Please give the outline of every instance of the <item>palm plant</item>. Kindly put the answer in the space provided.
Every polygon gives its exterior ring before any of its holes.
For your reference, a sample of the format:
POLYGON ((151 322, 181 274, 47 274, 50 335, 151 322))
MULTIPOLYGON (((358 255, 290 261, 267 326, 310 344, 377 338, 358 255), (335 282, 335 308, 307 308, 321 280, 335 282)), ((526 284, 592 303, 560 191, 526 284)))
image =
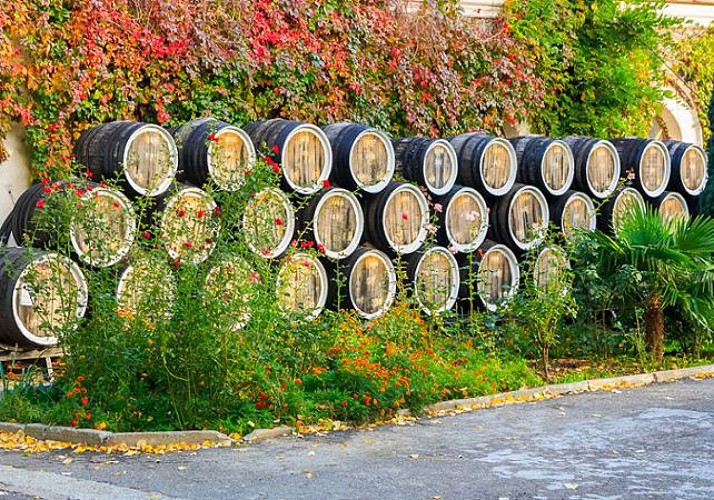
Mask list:
POLYGON ((613 235, 597 232, 591 233, 596 265, 601 276, 613 275, 628 267, 638 275, 638 286, 628 287, 632 296, 627 298, 638 302, 645 310, 645 333, 646 345, 654 360, 658 363, 662 360, 665 329, 664 313, 667 308, 675 308, 695 326, 710 329, 710 318, 714 318, 714 219, 702 215, 692 219, 676 218, 666 222, 652 209, 644 210, 637 208, 624 216, 613 235))

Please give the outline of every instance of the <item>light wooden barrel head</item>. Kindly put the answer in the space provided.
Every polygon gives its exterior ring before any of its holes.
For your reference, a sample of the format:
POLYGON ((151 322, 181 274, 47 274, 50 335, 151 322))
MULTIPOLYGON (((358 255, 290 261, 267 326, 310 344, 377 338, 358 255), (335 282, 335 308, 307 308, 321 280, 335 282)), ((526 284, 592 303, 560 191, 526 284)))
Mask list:
POLYGON ((612 227, 616 229, 620 226, 623 216, 633 211, 638 207, 644 210, 645 206, 645 202, 641 194, 633 188, 624 188, 617 196, 614 202, 612 212, 612 227))
POLYGON ((288 134, 282 149, 281 160, 283 174, 288 184, 301 194, 312 194, 322 189, 322 182, 328 178, 331 170, 332 160, 332 154, 329 142, 323 131, 313 125, 302 124, 288 134))
POLYGON ((351 148, 350 155, 350 167, 357 184, 362 188, 366 188, 373 193, 379 186, 384 187, 392 178, 395 166, 395 156, 391 143, 385 135, 375 130, 365 130, 356 139, 351 148))
POLYGON ((689 193, 689 194, 696 195, 700 193, 707 180, 707 165, 706 156, 700 148, 696 147, 689 147, 683 156, 680 165, 680 173, 682 184, 689 193))
POLYGON ((497 191, 502 190, 515 180, 516 161, 512 146, 507 141, 503 140, 495 139, 488 144, 485 149, 481 161, 481 174, 486 186, 492 190, 497 191))
POLYGON ((390 260, 383 253, 376 251, 365 252, 356 262, 348 278, 348 289, 353 306, 359 315, 366 319, 374 319, 384 314, 389 308, 393 302, 396 291, 396 276, 394 268, 390 260))
POLYGON ((525 187, 518 192, 511 201, 509 208, 508 222, 511 235, 520 248, 527 249, 542 239, 543 233, 547 227, 549 216, 548 206, 546 201, 542 194, 537 189, 530 187, 525 187))
POLYGON ((494 311, 498 305, 514 296, 517 290, 520 275, 516 259, 512 252, 506 246, 498 244, 492 247, 485 252, 479 265, 477 280, 477 292, 487 309, 494 311))
POLYGON ((534 266, 534 276, 535 286, 542 290, 549 290, 554 286, 564 287, 565 285, 562 273, 569 268, 569 264, 564 252, 560 247, 554 246, 548 246, 542 250, 537 257, 534 266))
POLYGON ((561 219, 561 231, 566 238, 572 238, 575 228, 580 228, 592 231, 596 226, 596 217, 594 204, 590 198, 585 195, 579 194, 575 194, 567 200, 561 219))
POLYGON ((315 216, 313 222, 313 232, 316 243, 321 244, 325 247, 325 253, 327 257, 337 259, 350 255, 359 245, 364 229, 364 215, 357 199, 353 193, 343 189, 331 189, 321 199, 315 211, 315 216))
POLYGON ((452 188, 456 180, 458 170, 457 163, 457 156, 453 148, 447 141, 441 140, 435 140, 429 147, 424 158, 423 167, 424 179, 427 186, 432 193, 439 195, 445 194, 452 188))
POLYGON ((217 206, 213 198, 201 189, 192 187, 182 189, 170 197, 165 207, 160 224, 160 234, 166 250, 172 259, 186 259, 195 264, 201 263, 207 259, 215 247, 219 229, 217 221, 212 217, 217 206))
POLYGON ((555 140, 549 145, 543 157, 541 168, 544 183, 549 189, 551 193, 557 194, 561 194, 567 190, 572 183, 574 175, 574 161, 572 152, 565 142, 555 140))
POLYGON ((641 158, 639 173, 641 183, 646 193, 651 196, 657 196, 663 192, 669 182, 671 164, 668 150, 660 142, 652 142, 646 146, 641 158))
POLYGON ((686 201, 681 194, 674 192, 669 192, 661 202, 658 209, 661 216, 664 221, 670 221, 676 218, 689 218, 689 210, 686 201))
POLYGON ((65 257, 55 254, 45 254, 31 261, 21 272, 15 284, 12 299, 12 308, 15 321, 23 335, 33 344, 41 346, 52 346, 58 344, 56 333, 62 330, 75 327, 78 319, 84 316, 87 307, 88 291, 86 279, 77 264, 65 257))
POLYGON ((462 188, 452 197, 445 210, 445 216, 446 232, 451 246, 455 246, 459 251, 467 253, 473 251, 481 245, 485 239, 488 226, 488 209, 482 196, 471 188, 462 188))
POLYGON ((247 203, 242 222, 242 230, 248 247, 256 254, 266 258, 274 258, 282 254, 289 247, 295 228, 295 213, 292 205, 286 194, 277 188, 268 188, 259 192, 247 203))
POLYGON ((296 253, 284 261, 278 273, 276 289, 276 295, 280 308, 287 312, 298 315, 306 319, 313 319, 319 316, 326 304, 328 290, 327 275, 324 267, 320 261, 307 253, 296 253))
POLYGON ((429 220, 428 204, 423 194, 415 186, 404 184, 391 193, 386 203, 382 221, 386 236, 392 248, 399 252, 408 253, 415 251, 422 243, 426 237, 425 225, 429 220))
POLYGON ((215 133, 215 141, 209 141, 207 162, 209 174, 219 187, 231 191, 237 190, 245 181, 245 172, 252 169, 256 160, 256 152, 249 136, 241 129, 231 126, 226 126, 215 133))
POLYGON ((92 266, 103 267, 110 266, 122 260, 128 253, 134 241, 136 233, 136 215, 129 200, 120 192, 110 189, 98 187, 82 195, 82 205, 70 225, 70 238, 72 246, 82 262, 92 266))
POLYGON ((423 310, 428 314, 436 314, 451 309, 457 300, 460 281, 458 264, 450 251, 442 247, 434 247, 424 253, 417 266, 414 286, 417 299, 423 310))
POLYGON ((586 165, 586 175, 588 184, 595 195, 601 198, 609 196, 615 189, 619 178, 620 170, 619 157, 617 151, 611 143, 602 141, 594 145, 589 154, 586 165))
POLYGON ((148 195, 164 192, 174 179, 178 166, 178 155, 176 146, 172 137, 167 131, 157 125, 145 125, 132 134, 127 143, 123 158, 124 174, 128 182, 137 192, 148 195))

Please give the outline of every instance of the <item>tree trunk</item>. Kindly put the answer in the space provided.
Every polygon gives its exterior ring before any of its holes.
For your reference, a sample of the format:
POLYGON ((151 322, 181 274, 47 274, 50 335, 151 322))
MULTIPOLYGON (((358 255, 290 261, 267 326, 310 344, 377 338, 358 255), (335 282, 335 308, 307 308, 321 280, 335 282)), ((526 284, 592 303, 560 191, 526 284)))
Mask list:
POLYGON ((660 295, 654 295, 648 302, 645 314, 645 335, 647 350, 651 353, 653 359, 657 364, 661 363, 663 356, 663 350, 665 327, 664 322, 663 299, 660 295))

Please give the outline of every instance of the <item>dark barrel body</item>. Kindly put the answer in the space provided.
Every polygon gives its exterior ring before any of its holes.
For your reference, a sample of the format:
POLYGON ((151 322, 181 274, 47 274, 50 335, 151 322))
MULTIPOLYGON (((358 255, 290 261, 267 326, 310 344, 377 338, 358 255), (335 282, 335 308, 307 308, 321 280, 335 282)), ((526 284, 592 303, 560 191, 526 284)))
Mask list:
POLYGON ((126 121, 115 121, 96 126, 83 132, 75 146, 75 155, 78 163, 87 167, 92 172, 94 179, 111 179, 117 177, 117 171, 121 171, 121 181, 130 194, 145 196, 159 196, 169 188, 175 177, 178 166, 178 153, 173 137, 164 129, 154 124, 126 121))
POLYGON ((385 134, 377 129, 360 124, 346 122, 324 126, 323 130, 328 139, 333 151, 333 163, 331 179, 339 186, 352 191, 358 190, 373 194, 379 193, 391 182, 395 169, 395 153, 391 142, 385 134))
POLYGON ((456 153, 450 143, 442 139, 438 139, 419 137, 400 138, 394 141, 394 146, 396 158, 396 167, 406 179, 426 187, 432 195, 441 196, 449 192, 455 184, 458 173, 458 161, 456 153))

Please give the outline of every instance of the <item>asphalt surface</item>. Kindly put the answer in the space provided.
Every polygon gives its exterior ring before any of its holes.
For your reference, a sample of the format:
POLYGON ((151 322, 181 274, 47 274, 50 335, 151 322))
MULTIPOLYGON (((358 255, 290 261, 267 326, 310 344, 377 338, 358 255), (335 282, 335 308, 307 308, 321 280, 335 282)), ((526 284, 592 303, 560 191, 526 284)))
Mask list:
POLYGON ((249 446, 168 454, 163 456, 50 453, 25 456, 16 452, 0 452, 0 500, 38 497, 43 499, 170 498, 211 499, 562 499, 714 499, 714 379, 699 381, 690 380, 629 390, 588 393, 563 398, 418 421, 415 425, 383 426, 371 430, 340 432, 322 436, 280 438, 249 446))

